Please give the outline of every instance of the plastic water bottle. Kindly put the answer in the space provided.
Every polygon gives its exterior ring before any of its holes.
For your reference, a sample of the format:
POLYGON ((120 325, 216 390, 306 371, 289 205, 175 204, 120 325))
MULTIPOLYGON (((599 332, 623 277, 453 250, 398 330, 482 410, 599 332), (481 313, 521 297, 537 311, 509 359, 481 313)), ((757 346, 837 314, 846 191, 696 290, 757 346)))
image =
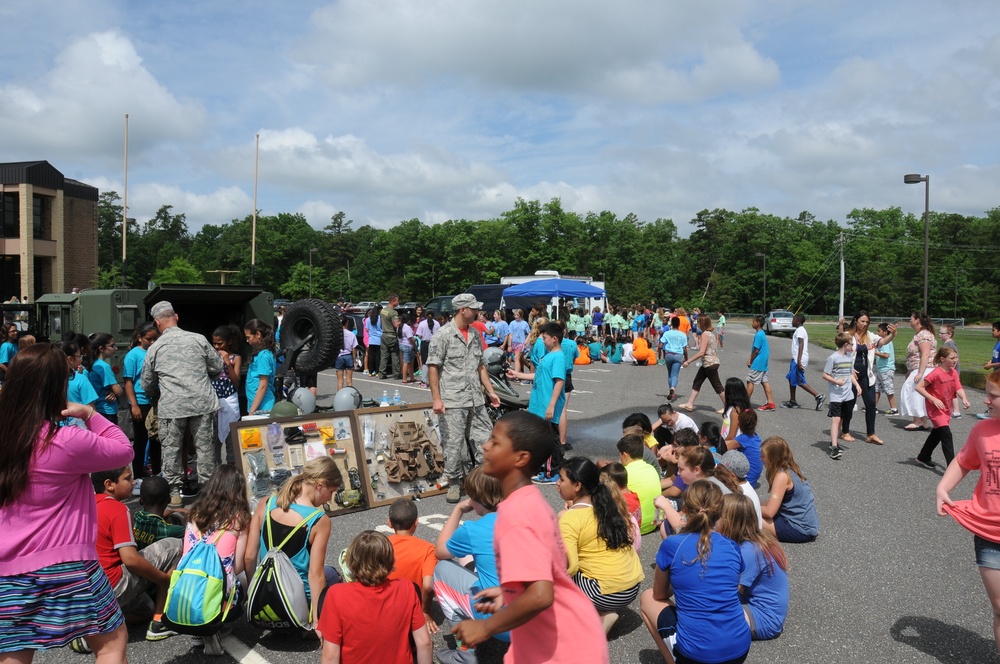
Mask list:
POLYGON ((384 390, 381 398, 380 405, 382 407, 387 407, 390 405, 389 396, 387 390, 384 390))
POLYGON ((392 403, 395 406, 399 406, 402 402, 401 395, 399 389, 396 389, 393 394, 392 403))

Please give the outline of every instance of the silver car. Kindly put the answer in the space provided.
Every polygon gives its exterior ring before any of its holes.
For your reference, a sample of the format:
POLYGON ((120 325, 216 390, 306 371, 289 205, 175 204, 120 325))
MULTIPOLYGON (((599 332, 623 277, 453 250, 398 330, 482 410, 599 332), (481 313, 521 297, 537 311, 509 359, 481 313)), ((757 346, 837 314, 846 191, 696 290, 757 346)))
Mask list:
POLYGON ((793 323, 793 314, 790 310, 772 310, 765 319, 764 326, 764 330, 766 334, 787 333, 790 335, 794 332, 793 323))

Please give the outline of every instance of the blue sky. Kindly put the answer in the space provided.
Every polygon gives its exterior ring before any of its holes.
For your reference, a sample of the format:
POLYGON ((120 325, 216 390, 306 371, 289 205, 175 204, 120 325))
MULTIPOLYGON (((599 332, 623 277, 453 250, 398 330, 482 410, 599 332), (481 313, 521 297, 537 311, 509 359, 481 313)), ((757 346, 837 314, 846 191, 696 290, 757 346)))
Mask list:
POLYGON ((68 176, 122 193, 124 114, 129 113, 129 215, 145 221, 164 203, 186 214, 192 230, 252 213, 254 136, 260 132, 258 207, 265 213, 300 212, 318 229, 339 209, 354 221, 384 227, 415 216, 426 222, 490 218, 512 207, 516 199, 562 199, 565 209, 672 219, 686 236, 691 218, 702 208, 758 209, 792 218, 805 209, 822 219, 843 220, 853 207, 898 207, 920 214, 923 188, 902 185, 905 172, 931 173, 931 208, 977 216, 1000 204, 1000 6, 979 0, 821 3, 803 0, 630 1, 426 0, 154 3, 111 0, 6 0, 0 7, 0 154, 4 161, 46 159, 68 176))

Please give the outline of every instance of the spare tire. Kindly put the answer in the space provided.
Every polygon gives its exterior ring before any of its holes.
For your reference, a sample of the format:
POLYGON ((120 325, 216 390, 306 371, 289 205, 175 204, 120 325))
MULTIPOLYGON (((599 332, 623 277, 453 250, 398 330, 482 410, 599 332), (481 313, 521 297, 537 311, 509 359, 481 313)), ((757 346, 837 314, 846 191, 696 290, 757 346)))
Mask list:
POLYGON ((317 373, 332 366, 343 345, 343 332, 337 312, 331 304, 319 299, 305 299, 294 302, 287 310, 280 326, 281 347, 287 350, 297 346, 311 334, 314 338, 309 341, 298 355, 293 368, 297 373, 306 374, 317 373))

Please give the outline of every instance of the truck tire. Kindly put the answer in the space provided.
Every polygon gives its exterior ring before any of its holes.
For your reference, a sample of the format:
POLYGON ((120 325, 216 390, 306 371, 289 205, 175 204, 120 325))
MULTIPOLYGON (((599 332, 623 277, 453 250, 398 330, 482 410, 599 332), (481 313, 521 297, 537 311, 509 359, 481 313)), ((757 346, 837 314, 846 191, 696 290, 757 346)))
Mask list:
POLYGON ((343 331, 337 313, 331 304, 319 299, 303 299, 295 302, 287 309, 280 328, 281 344, 284 349, 292 349, 311 334, 315 337, 304 348, 297 357, 294 367, 295 371, 301 374, 317 373, 332 366, 343 344, 343 331))

